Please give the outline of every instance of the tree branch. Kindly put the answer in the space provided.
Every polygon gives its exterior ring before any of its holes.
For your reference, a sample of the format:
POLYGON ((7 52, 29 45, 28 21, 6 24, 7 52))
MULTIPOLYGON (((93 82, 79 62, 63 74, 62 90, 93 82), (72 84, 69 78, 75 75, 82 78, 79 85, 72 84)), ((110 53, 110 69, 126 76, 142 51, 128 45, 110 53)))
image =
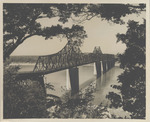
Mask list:
POLYGON ((12 53, 20 44, 24 42, 24 40, 25 40, 30 37, 38 34, 31 34, 23 38, 21 35, 17 40, 16 43, 15 43, 10 47, 7 49, 6 50, 5 52, 4 50, 4 57, 3 57, 5 61, 7 57, 8 58, 12 53))
POLYGON ((20 40, 20 44, 24 42, 25 39, 26 41, 26 39, 35 35, 39 35, 35 33, 33 34, 31 34, 27 36, 20 40))

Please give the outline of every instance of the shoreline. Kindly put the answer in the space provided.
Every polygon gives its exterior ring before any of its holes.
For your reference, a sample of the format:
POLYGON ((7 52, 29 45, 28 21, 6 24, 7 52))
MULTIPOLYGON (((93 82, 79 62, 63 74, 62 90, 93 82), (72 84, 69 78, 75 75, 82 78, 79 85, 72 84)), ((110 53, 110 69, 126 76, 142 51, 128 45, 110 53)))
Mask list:
POLYGON ((13 66, 20 65, 24 65, 22 66, 29 65, 35 65, 37 63, 16 63, 13 62, 9 64, 13 66))

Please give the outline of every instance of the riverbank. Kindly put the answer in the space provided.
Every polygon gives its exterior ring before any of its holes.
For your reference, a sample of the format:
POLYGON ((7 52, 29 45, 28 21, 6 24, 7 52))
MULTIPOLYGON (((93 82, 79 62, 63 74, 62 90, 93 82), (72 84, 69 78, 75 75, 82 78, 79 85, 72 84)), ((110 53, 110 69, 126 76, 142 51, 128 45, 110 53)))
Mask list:
MULTIPOLYGON (((130 118, 130 113, 123 110, 121 107, 116 109, 117 108, 110 108, 109 105, 111 104, 109 100, 106 97, 106 96, 109 92, 113 91, 117 92, 112 88, 111 89, 111 85, 115 83, 116 85, 117 81, 117 77, 115 78, 109 77, 107 82, 106 75, 107 77, 109 73, 110 74, 114 73, 113 77, 117 75, 120 70, 120 72, 122 71, 119 67, 115 67, 111 69, 105 74, 101 74, 103 75, 99 78, 95 80, 95 77, 92 78, 88 80, 84 83, 80 85, 80 91, 84 96, 85 92, 87 95, 87 90, 85 89, 92 89, 93 91, 92 95, 90 92, 90 94, 95 97, 94 98, 90 103, 92 103, 91 105, 96 107, 101 104, 102 104, 103 107, 106 107, 107 105, 107 111, 108 111, 107 113, 109 116, 114 115, 117 117, 128 118, 130 118), (116 71, 114 70, 118 70, 118 72, 116 71), (110 82, 111 81, 113 82, 110 82)), ((65 92, 60 98, 63 100, 66 95, 70 95, 71 91, 70 90, 66 90, 65 92)))
MULTIPOLYGON (((94 94, 93 92, 94 99, 95 100, 91 101, 93 105, 98 105, 102 102, 103 106, 110 105, 110 102, 106 97, 107 94, 112 91, 116 91, 110 86, 117 83, 117 76, 121 74, 123 70, 119 68, 119 62, 118 64, 116 63, 115 67, 114 67, 108 71, 104 74, 102 72, 102 76, 100 78, 96 79, 96 75, 94 75, 94 69, 93 64, 81 66, 79 66, 79 83, 80 87, 79 87, 82 92, 84 92, 84 90, 90 86, 92 86, 95 90, 94 94)), ((45 75, 44 79, 45 78, 44 82, 47 83, 49 83, 54 86, 55 91, 51 90, 47 90, 47 93, 57 95, 55 96, 63 97, 64 94, 70 92, 70 81, 68 81, 68 85, 67 82, 67 70, 64 70, 57 72, 46 75, 45 75), (67 85, 69 86, 69 89, 67 89, 67 85)), ((20 71, 29 71, 34 69, 35 63, 11 63, 11 65, 20 65, 21 67, 20 71)), ((109 112, 119 116, 123 117, 127 116, 129 119, 129 113, 124 112, 122 109, 122 108, 117 109, 111 108, 109 108, 109 112)))
POLYGON ((9 64, 13 66, 19 66, 17 65, 21 66, 32 65, 30 66, 37 64, 35 63, 16 63, 13 62, 9 64))

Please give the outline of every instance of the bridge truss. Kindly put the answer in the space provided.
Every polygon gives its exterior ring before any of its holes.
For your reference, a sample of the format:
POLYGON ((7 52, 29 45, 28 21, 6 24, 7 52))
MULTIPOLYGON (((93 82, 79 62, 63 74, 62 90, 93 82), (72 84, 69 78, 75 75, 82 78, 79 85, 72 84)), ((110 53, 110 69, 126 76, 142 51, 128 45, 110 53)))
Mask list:
POLYGON ((62 50, 55 54, 43 56, 39 56, 39 57, 34 68, 33 72, 35 73, 39 73, 46 74, 58 71, 65 69, 68 69, 82 65, 91 63, 96 62, 103 61, 113 61, 114 59, 114 55, 110 54, 102 54, 102 50, 101 52, 100 48, 95 48, 93 52, 94 53, 82 53, 79 47, 73 43, 69 42, 67 44, 62 50), (96 50, 97 49, 99 50, 96 50))

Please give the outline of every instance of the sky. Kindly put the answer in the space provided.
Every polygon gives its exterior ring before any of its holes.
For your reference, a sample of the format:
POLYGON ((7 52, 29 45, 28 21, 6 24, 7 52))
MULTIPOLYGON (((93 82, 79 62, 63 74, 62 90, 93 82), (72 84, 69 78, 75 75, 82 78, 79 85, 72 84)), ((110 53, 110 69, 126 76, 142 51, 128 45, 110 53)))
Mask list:
MULTIPOLYGON (((145 12, 144 12, 139 16, 138 16, 135 14, 124 17, 123 19, 126 23, 123 25, 115 24, 111 22, 109 22, 105 20, 102 21, 100 18, 96 18, 96 17, 91 20, 88 20, 86 21, 82 24, 80 25, 84 26, 84 30, 86 31, 88 37, 84 40, 83 46, 81 47, 81 51, 84 52, 91 52, 93 51, 95 46, 100 46, 101 49, 103 53, 112 54, 123 53, 126 48, 125 44, 120 43, 122 42, 116 43, 117 40, 116 35, 118 33, 126 33, 127 29, 127 24, 128 20, 133 20, 138 21, 141 23, 143 22, 143 18, 145 18, 145 12)), ((62 39, 55 37, 52 39, 44 40, 46 39, 40 36, 34 36, 30 38, 29 38, 26 40, 19 46, 17 48, 11 55, 46 55, 53 54, 58 52, 66 45, 67 41, 65 38, 62 39)), ((58 18, 53 18, 55 19, 41 19, 37 21, 40 22, 42 26, 43 27, 55 25, 60 24, 64 26, 65 27, 71 27, 73 23, 74 24, 72 20, 70 19, 68 23, 63 24, 59 22, 58 23, 58 18)))

